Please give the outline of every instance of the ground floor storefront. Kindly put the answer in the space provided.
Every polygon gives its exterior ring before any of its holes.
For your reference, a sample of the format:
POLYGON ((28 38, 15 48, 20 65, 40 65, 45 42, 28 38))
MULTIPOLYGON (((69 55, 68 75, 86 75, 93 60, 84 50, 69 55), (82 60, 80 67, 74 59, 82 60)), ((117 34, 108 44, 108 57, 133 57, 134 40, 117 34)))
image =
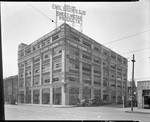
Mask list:
POLYGON ((67 84, 67 85, 62 84, 56 85, 50 85, 38 87, 31 87, 19 89, 18 102, 18 103, 37 104, 41 104, 60 105, 75 105, 82 99, 91 99, 96 98, 100 99, 105 102, 114 103, 121 103, 122 101, 122 97, 126 95, 126 92, 124 91, 111 90, 109 91, 104 88, 96 87, 89 87, 78 85, 67 84))
POLYGON ((150 81, 139 81, 137 87, 138 87, 137 91, 138 95, 138 108, 149 109, 150 109, 150 81))

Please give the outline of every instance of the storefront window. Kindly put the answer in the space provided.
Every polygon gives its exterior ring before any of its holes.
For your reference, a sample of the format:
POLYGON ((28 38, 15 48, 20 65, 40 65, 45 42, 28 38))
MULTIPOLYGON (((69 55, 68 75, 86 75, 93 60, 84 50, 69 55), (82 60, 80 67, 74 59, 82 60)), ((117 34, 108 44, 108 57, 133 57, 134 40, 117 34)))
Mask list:
POLYGON ((70 87, 69 90, 69 105, 76 105, 79 101, 78 94, 79 96, 79 88, 74 87, 70 87))
POLYGON ((57 88, 53 88, 53 104, 56 105, 61 105, 61 87, 57 88))
POLYGON ((40 97, 40 90, 39 89, 37 90, 33 90, 33 103, 35 104, 39 104, 40 100, 39 95, 40 97))
POLYGON ((50 100, 50 89, 48 88, 44 89, 42 89, 42 104, 49 104, 50 100))
POLYGON ((27 90, 26 95, 26 103, 31 103, 31 90, 27 90))

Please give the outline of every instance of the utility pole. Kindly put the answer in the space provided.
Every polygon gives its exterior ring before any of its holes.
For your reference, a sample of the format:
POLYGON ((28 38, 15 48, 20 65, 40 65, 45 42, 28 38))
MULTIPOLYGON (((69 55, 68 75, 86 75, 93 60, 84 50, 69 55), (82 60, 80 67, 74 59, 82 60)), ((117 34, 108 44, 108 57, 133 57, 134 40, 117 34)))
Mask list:
POLYGON ((134 61, 135 63, 134 57, 134 53, 133 55, 133 59, 131 61, 133 62, 132 69, 132 96, 131 107, 131 111, 133 111, 133 98, 134 86, 134 61))

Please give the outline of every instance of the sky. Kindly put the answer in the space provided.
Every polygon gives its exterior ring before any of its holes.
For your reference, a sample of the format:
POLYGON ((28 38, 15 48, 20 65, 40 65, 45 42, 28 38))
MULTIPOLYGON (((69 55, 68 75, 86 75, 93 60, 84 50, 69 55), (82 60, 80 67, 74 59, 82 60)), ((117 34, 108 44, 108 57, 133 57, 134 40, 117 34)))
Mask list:
MULTIPOLYGON (((86 11, 86 15, 83 15, 83 33, 103 45, 120 54, 128 59, 128 80, 131 81, 132 77, 132 64, 131 59, 132 61, 133 54, 135 54, 135 61, 136 59, 135 66, 134 77, 136 81, 150 79, 150 48, 144 49, 150 47, 150 0, 141 0, 137 2, 66 2, 66 6, 67 5, 74 6, 78 9, 86 11), (136 50, 145 49, 137 52, 136 50), (132 51, 136 52, 128 53, 132 51)), ((21 43, 29 44, 35 41, 39 38, 51 31, 55 29, 55 23, 52 22, 47 18, 40 13, 41 12, 45 15, 51 19, 55 21, 56 17, 56 10, 52 8, 52 4, 61 5, 62 7, 65 3, 63 2, 29 2, 30 4, 27 2, 1 2, 1 9, 2 43, 2 52, 3 74, 3 78, 18 74, 18 65, 17 67, 18 60, 17 53, 18 49, 18 45, 21 43), (33 6, 38 9, 40 12, 39 12, 32 7, 33 6)))

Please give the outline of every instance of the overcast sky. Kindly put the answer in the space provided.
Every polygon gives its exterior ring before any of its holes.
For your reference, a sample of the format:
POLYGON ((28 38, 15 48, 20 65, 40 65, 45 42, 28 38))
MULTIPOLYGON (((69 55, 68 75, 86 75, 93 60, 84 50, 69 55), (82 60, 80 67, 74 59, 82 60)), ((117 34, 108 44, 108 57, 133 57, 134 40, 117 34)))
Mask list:
MULTIPOLYGON (((131 62, 133 54, 135 54, 135 80, 143 80, 150 79, 150 49, 147 49, 131 53, 128 52, 150 47, 150 31, 150 0, 141 0, 138 2, 66 2, 67 5, 75 6, 78 9, 86 11, 86 15, 83 16, 83 33, 98 42, 105 45, 105 46, 122 55, 128 59, 128 80, 131 80, 132 76, 132 64, 131 62), (108 43, 122 38, 124 39, 111 43, 108 43), (136 34, 140 32, 142 34, 136 34), (134 34, 136 36, 130 36, 134 34), (125 39, 124 37, 129 37, 125 39)), ((55 23, 53 23, 37 11, 26 2, 1 2, 1 12, 2 34, 2 42, 3 76, 4 78, 12 75, 16 75, 18 72, 17 62, 17 58, 18 44, 22 43, 29 44, 51 31, 55 29, 55 23)), ((56 11, 52 8, 52 4, 62 5, 63 6, 65 2, 30 2, 30 3, 48 17, 55 21, 56 11)))

